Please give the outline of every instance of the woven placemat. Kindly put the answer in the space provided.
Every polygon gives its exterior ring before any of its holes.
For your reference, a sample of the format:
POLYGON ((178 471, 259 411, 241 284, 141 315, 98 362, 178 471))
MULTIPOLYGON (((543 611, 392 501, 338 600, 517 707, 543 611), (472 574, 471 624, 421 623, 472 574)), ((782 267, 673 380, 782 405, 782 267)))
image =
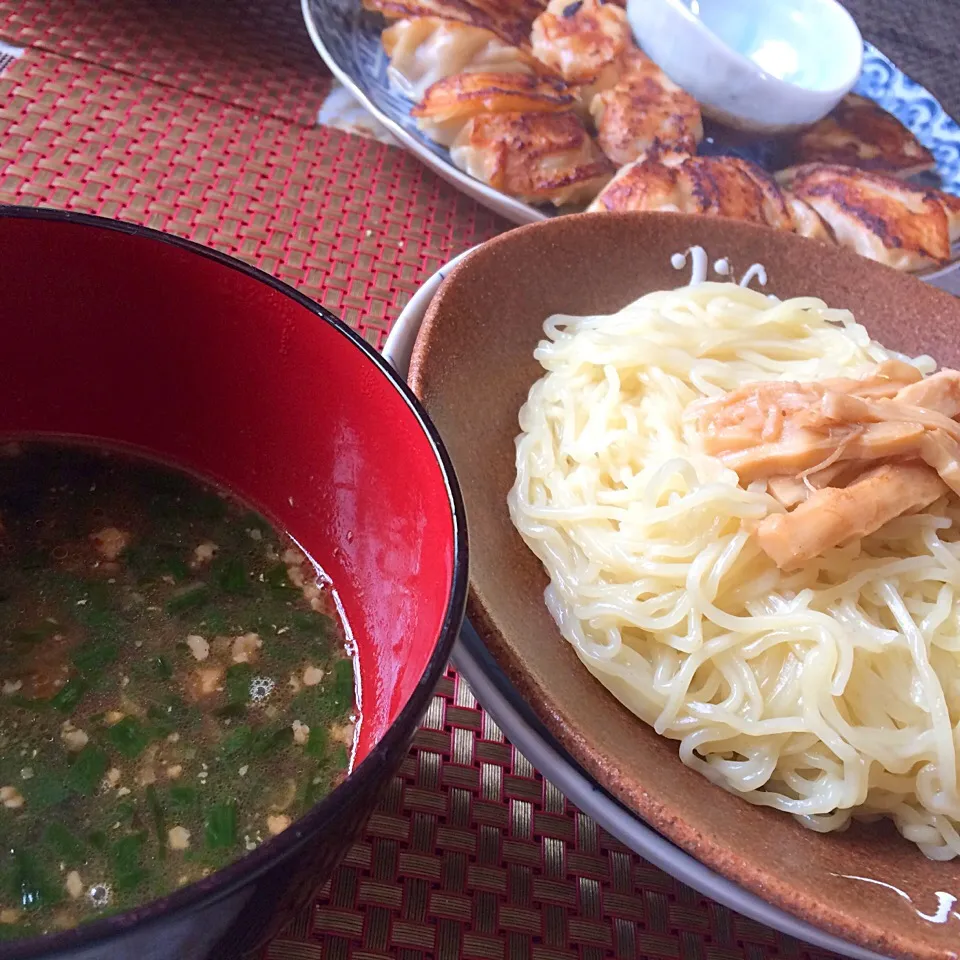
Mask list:
MULTIPOLYGON (((451 256, 507 227, 396 149, 324 128, 311 128, 56 52, 34 44, 0 76, 0 201, 65 207, 134 221, 198 240, 258 265, 327 304, 377 345, 417 285, 451 256)), ((441 685, 400 774, 388 788, 361 841, 310 907, 263 951, 263 960, 375 960, 379 958, 473 960, 598 960, 602 957, 701 960, 763 960, 826 957, 704 898, 628 851, 575 808, 510 745, 452 669, 441 685)))
POLYGON ((106 67, 191 93, 312 125, 330 85, 330 76, 310 43, 296 0, 35 0, 0 0, 0 39, 106 67))
POLYGON ((466 683, 450 669, 442 682, 401 772, 388 789, 363 837, 311 907, 264 951, 263 960, 377 960, 396 957, 407 960, 581 960, 663 958, 690 960, 811 960, 828 956, 746 919, 691 890, 639 858, 575 808, 513 748, 476 701, 466 683))
POLYGON ((134 221, 191 238, 237 256, 285 280, 326 305, 379 346, 392 319, 422 281, 455 254, 505 229, 504 223, 436 178, 412 157, 393 148, 323 127, 303 127, 31 47, 0 76, 0 198, 7 202, 51 205, 134 221))

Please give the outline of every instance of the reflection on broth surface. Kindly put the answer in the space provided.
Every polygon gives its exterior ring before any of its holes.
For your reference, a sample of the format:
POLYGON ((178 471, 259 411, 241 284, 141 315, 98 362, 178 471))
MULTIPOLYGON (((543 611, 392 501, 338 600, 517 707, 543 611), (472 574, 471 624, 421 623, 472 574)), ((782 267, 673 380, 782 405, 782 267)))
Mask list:
POLYGON ((354 729, 354 669, 329 586, 295 544, 233 498, 177 471, 145 460, 72 446, 41 443, 5 448, 0 468, 0 940, 67 927, 153 899, 220 868, 286 828, 346 776, 354 729))

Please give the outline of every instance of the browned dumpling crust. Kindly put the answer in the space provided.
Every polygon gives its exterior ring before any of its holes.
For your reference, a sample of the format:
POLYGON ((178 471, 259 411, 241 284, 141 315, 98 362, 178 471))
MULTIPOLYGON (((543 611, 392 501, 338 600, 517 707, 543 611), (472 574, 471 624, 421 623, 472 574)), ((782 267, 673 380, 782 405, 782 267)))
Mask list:
POLYGON ((792 137, 796 164, 772 176, 743 158, 694 155, 704 134, 700 106, 635 46, 621 0, 379 0, 362 0, 364 6, 396 21, 382 33, 394 81, 417 103, 410 112, 425 136, 450 149, 454 164, 501 192, 530 203, 581 204, 590 202, 590 211, 661 210, 729 217, 844 246, 896 269, 915 271, 947 263, 960 233, 960 198, 902 182, 903 178, 935 167, 933 155, 894 117, 867 98, 849 94, 826 118, 792 137))
POLYGON ((585 86, 584 103, 588 107, 593 94, 614 84, 622 71, 621 57, 636 48, 624 9, 616 5, 595 0, 551 0, 546 9, 534 22, 531 33, 531 44, 534 55, 570 84, 585 86))
POLYGON ((432 17, 465 23, 491 31, 506 43, 520 47, 529 46, 530 28, 533 20, 545 7, 539 0, 521 0, 515 3, 511 0, 402 0, 361 0, 364 8, 381 14, 388 19, 395 20, 409 18, 432 17))
POLYGON ((589 208, 595 211, 667 211, 727 217, 790 231, 794 230, 794 218, 783 192, 772 178, 756 165, 736 157, 699 157, 677 152, 654 150, 621 169, 589 208))
POLYGON ((833 235, 816 210, 788 190, 784 189, 766 172, 748 161, 731 157, 698 157, 679 152, 655 148, 635 162, 622 167, 588 209, 592 211, 658 211, 696 213, 711 216, 724 216, 795 233, 825 243, 834 243, 833 235))
POLYGON ((451 147, 451 156, 456 166, 497 190, 528 203, 538 204, 549 203, 559 206, 584 203, 596 194, 612 175, 614 167, 599 149, 576 114, 565 113, 507 113, 478 115, 469 120, 451 147))
POLYGON ((597 140, 604 153, 618 165, 632 162, 656 145, 674 150, 692 153, 704 136, 700 105, 688 94, 670 80, 658 66, 637 50, 627 61, 628 65, 623 75, 612 87, 595 95, 590 106, 590 111, 597 130, 597 140))
POLYGON ((490 30, 461 22, 433 17, 415 17, 396 21, 384 30, 381 36, 383 46, 390 59, 389 71, 392 78, 410 99, 420 101, 433 83, 462 72, 524 73, 529 74, 545 73, 546 69, 532 54, 529 49, 508 44, 490 30))
POLYGON ((960 199, 944 192, 911 185, 893 177, 838 165, 808 164, 793 171, 788 185, 793 194, 816 211, 829 227, 839 244, 850 248, 867 257, 897 269, 913 271, 945 263, 950 257, 952 244, 960 235, 960 199))
POLYGON ((485 12, 496 22, 514 18, 523 24, 525 28, 525 42, 529 44, 529 37, 532 24, 536 18, 544 11, 547 5, 546 0, 469 0, 473 5, 485 12))
POLYGON ((570 110, 576 101, 574 95, 562 81, 554 77, 509 73, 468 72, 446 78, 432 85, 423 98, 411 111, 422 131, 437 143, 449 146, 468 120, 473 116, 523 112, 561 112, 570 110))
POLYGON ((837 164, 906 178, 935 167, 934 157, 901 122, 873 101, 858 95, 850 94, 825 118, 797 134, 794 143, 795 163, 799 165, 814 162, 837 164))

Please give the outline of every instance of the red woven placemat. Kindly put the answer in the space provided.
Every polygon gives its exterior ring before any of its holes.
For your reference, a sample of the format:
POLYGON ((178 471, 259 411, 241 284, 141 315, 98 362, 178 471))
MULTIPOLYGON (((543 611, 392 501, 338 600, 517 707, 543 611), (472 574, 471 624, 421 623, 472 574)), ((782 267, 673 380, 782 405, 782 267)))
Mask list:
POLYGON ((401 151, 322 127, 305 128, 33 48, 0 75, 0 197, 7 202, 51 205, 130 220, 198 240, 259 266, 322 301, 379 346, 389 321, 422 281, 455 254, 503 229, 503 222, 460 195, 401 151))
POLYGON ((704 897, 637 857, 574 807, 507 742, 489 715, 480 708, 466 683, 451 669, 442 683, 399 776, 389 787, 363 838, 308 910, 264 951, 262 960, 378 960, 397 957, 407 960, 575 960, 679 958, 683 960, 811 960, 829 957, 738 915, 704 897))
MULTIPOLYGON (((377 344, 417 285, 451 256, 507 227, 397 150, 325 129, 312 129, 34 46, 0 77, 0 202, 52 205, 118 217, 187 236, 255 263, 326 303, 377 344)), ((443 682, 398 778, 389 786, 363 838, 312 906, 266 948, 262 960, 372 960, 376 958, 496 960, 598 960, 602 957, 702 960, 767 960, 826 956, 739 916, 678 883, 625 849, 574 807, 511 746, 452 670, 443 682)))
POLYGON ((296 0, 35 0, 0 0, 0 39, 92 63, 193 93, 312 125, 330 85, 329 75, 310 43, 296 0))

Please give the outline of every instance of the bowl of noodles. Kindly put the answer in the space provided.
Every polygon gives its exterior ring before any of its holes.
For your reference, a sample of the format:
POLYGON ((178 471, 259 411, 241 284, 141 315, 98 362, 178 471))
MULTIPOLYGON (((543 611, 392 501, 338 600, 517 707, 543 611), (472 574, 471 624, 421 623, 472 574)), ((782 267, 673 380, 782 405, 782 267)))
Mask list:
POLYGON ((476 249, 450 273, 431 304, 413 351, 409 380, 444 436, 465 495, 472 553, 469 617, 496 661, 574 760, 639 817, 703 863, 775 905, 853 944, 887 955, 932 958, 951 954, 960 924, 960 791, 957 770, 957 723, 960 718, 960 343, 960 302, 910 277, 806 240, 728 221, 666 214, 584 215, 519 228, 476 249))

